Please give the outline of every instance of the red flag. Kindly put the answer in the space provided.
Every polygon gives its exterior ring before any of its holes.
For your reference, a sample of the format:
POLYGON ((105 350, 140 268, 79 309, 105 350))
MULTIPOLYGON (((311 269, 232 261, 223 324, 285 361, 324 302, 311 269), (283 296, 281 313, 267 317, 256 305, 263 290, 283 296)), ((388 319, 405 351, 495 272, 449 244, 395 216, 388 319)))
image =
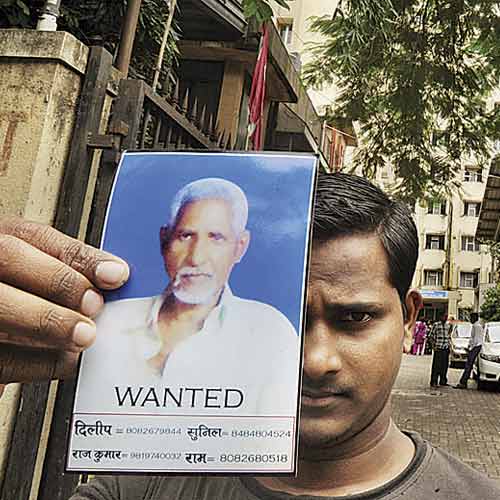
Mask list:
POLYGON ((264 113, 264 107, 266 83, 266 74, 268 57, 269 41, 269 32, 267 26, 263 25, 262 29, 263 33, 261 40, 258 57, 254 71, 249 103, 249 139, 251 140, 254 150, 261 150, 263 145, 262 134, 262 125, 264 113))

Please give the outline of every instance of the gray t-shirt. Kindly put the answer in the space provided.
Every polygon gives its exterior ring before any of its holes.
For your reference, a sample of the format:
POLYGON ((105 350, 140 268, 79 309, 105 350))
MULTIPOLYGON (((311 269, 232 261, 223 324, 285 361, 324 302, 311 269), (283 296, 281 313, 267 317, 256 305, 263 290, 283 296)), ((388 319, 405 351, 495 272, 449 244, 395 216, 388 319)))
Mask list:
MULTIPOLYGON (((468 500, 472 499, 495 500, 500 499, 500 485, 466 465, 439 448, 435 448, 415 433, 408 433, 416 445, 416 453, 412 461, 405 471, 384 486, 358 495, 331 497, 337 500, 359 500, 400 499, 409 500, 468 500)), ((101 476, 78 488, 75 494, 70 500, 259 500, 325 500, 326 497, 296 496, 269 490, 260 485, 255 479, 248 477, 199 477, 101 476)))

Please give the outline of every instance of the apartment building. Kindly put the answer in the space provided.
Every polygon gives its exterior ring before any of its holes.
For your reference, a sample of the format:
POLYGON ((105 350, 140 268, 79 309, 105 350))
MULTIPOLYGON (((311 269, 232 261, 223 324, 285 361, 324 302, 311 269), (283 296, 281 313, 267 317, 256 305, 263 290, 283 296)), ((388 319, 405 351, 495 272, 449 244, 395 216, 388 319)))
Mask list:
MULTIPOLYGON (((446 314, 456 319, 467 319, 470 312, 479 308, 477 293, 479 285, 491 282, 492 261, 487 245, 481 245, 475 236, 481 206, 486 186, 487 172, 480 170, 475 166, 466 166, 459 175, 461 187, 448 198, 429 202, 416 202, 414 214, 419 236, 420 254, 412 287, 418 288, 424 299, 424 308, 420 315, 424 318, 433 321, 446 314)), ((389 190, 396 180, 391 169, 387 168, 377 174, 377 182, 384 190, 389 190)))

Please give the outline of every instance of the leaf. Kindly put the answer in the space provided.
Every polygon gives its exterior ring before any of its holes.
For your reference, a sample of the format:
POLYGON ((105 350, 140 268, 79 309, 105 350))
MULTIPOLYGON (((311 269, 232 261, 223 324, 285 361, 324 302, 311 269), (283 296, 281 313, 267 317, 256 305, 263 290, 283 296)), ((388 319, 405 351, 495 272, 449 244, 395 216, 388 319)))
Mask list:
POLYGON ((282 7, 288 10, 290 10, 290 7, 287 2, 291 0, 275 0, 276 3, 282 7))
POLYGON ((16 3, 22 10, 23 12, 26 16, 30 16, 30 10, 28 6, 21 0, 17 0, 16 3))
MULTIPOLYGON (((255 20, 259 24, 269 21, 273 18, 273 11, 269 1, 267 0, 242 0, 243 11, 244 15, 247 21, 255 20)), ((289 0, 275 0, 278 4, 285 8, 289 9, 288 2, 289 0)))

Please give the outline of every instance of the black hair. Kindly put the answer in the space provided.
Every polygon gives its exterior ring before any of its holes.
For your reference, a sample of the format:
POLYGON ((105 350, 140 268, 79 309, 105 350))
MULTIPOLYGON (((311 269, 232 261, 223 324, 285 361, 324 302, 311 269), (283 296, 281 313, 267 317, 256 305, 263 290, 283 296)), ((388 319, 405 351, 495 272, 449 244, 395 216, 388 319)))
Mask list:
POLYGON ((418 233, 410 212, 405 204, 391 199, 379 188, 362 177, 343 173, 328 174, 320 173, 318 177, 313 228, 314 239, 325 241, 343 235, 374 233, 378 235, 387 255, 389 271, 389 280, 398 293, 406 317, 405 299, 412 282, 418 256, 418 233))
POLYGON ((470 315, 470 322, 474 323, 478 321, 479 317, 478 313, 474 312, 473 311, 470 315))

